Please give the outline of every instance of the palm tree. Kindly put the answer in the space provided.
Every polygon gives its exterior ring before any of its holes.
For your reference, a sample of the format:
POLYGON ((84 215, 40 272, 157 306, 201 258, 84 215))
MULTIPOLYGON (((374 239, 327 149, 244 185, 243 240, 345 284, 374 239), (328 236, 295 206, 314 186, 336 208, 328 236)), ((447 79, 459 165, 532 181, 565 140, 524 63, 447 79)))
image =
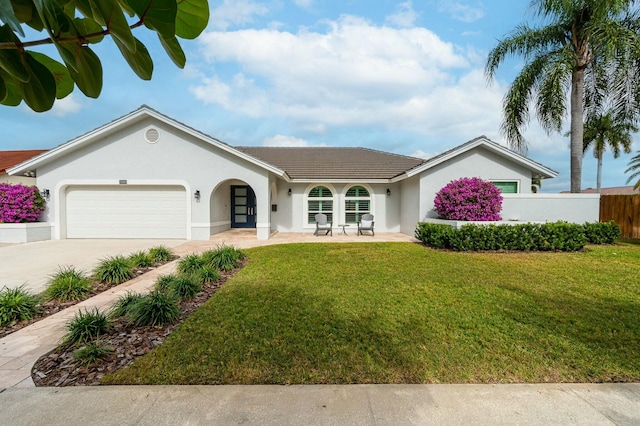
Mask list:
POLYGON ((623 118, 616 118, 611 110, 603 114, 590 116, 584 124, 583 147, 583 154, 593 147, 593 155, 597 160, 597 193, 601 193, 601 182, 603 155, 608 145, 611 148, 614 158, 618 158, 622 151, 627 154, 631 152, 632 138, 630 133, 639 131, 637 127, 623 118))
POLYGON ((637 115, 640 102, 640 45, 640 19, 633 0, 532 0, 531 6, 542 20, 543 26, 535 28, 522 24, 494 47, 489 54, 485 69, 488 80, 493 79, 499 65, 509 56, 522 56, 525 61, 523 68, 511 85, 503 101, 503 121, 501 129, 512 147, 525 154, 527 147, 522 132, 530 120, 529 105, 535 103, 537 119, 547 132, 560 131, 567 114, 566 100, 568 94, 570 101, 570 144, 571 192, 580 192, 581 186, 583 144, 583 122, 585 105, 598 110, 606 98, 616 99, 615 105, 616 113, 637 115))
POLYGON ((638 179, 634 186, 634 190, 640 188, 640 151, 638 151, 638 154, 633 157, 628 164, 629 168, 625 170, 625 173, 634 172, 628 179, 626 183, 630 183, 633 179, 637 177, 638 179))

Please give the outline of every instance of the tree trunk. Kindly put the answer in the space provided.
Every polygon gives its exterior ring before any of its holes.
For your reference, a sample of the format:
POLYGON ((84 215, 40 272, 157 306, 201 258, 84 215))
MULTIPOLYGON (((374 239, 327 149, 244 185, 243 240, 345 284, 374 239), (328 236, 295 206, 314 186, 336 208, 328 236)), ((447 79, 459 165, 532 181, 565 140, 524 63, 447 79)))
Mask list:
POLYGON ((597 167, 597 193, 600 194, 601 192, 601 180, 602 172, 603 156, 603 152, 601 149, 599 152, 598 150, 597 167))
POLYGON ((583 114, 584 104, 583 106, 584 92, 584 69, 580 68, 572 73, 572 78, 571 97, 570 106, 571 110, 570 139, 570 167, 571 193, 580 193, 581 189, 581 182, 583 150, 583 135, 584 129, 583 114))

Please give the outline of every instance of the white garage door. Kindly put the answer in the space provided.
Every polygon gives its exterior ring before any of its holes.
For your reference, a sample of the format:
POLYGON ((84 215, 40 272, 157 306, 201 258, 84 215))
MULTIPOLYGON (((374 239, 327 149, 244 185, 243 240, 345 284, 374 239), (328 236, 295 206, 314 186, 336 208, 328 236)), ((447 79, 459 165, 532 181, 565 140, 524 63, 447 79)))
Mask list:
POLYGON ((66 208, 67 238, 172 238, 185 239, 187 223, 187 201, 185 189, 179 186, 74 186, 67 189, 66 208))

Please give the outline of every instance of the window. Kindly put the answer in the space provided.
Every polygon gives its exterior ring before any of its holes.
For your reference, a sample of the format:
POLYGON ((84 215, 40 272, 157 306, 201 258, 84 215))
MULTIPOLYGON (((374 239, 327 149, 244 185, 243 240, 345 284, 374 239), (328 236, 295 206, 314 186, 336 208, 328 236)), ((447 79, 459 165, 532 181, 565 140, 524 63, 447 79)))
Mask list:
POLYGON ((319 213, 326 214, 329 221, 333 223, 333 195, 330 189, 324 186, 318 186, 311 189, 308 195, 307 224, 315 224, 315 215, 319 213))
POLYGON ((353 186, 346 191, 345 202, 345 224, 354 224, 358 222, 363 214, 371 213, 371 202, 369 190, 361 186, 353 186))
POLYGON ((501 190, 502 193, 518 193, 518 182, 516 181, 492 181, 492 182, 497 188, 501 190))

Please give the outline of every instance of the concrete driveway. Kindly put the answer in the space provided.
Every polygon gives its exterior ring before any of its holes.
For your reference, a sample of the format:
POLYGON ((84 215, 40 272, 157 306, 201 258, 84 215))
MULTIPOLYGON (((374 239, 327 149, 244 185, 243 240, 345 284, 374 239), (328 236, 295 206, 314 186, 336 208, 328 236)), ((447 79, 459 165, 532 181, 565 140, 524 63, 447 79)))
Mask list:
POLYGON ((15 244, 0 246, 0 288, 5 287, 13 288, 23 285, 30 291, 38 293, 44 290, 49 276, 54 273, 61 266, 73 266, 85 272, 90 273, 102 258, 119 254, 126 256, 134 252, 162 244, 170 248, 174 248, 184 244, 186 240, 171 240, 111 239, 107 240, 87 239, 70 239, 68 240, 52 240, 21 244, 15 244))

